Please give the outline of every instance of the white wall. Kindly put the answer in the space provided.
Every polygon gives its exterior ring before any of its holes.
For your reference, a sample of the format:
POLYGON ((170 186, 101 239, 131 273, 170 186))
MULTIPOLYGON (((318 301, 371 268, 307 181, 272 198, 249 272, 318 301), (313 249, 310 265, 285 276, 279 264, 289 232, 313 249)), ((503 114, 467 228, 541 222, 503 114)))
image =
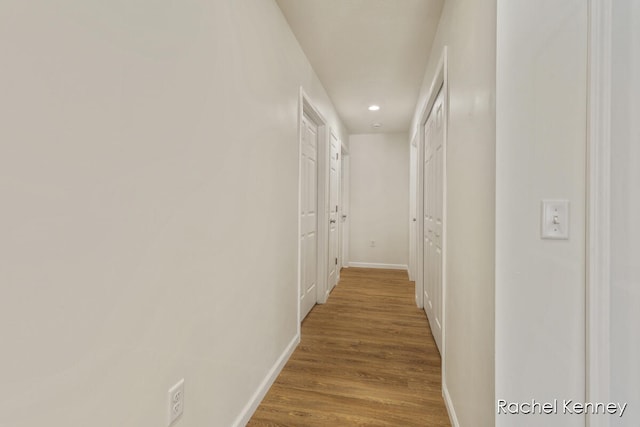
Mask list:
POLYGON ((637 331, 640 324, 640 228, 638 220, 640 216, 640 129, 640 101, 637 96, 640 92, 640 3, 636 1, 615 1, 613 4, 612 129, 611 258, 611 397, 613 401, 628 402, 628 407, 623 417, 611 417, 611 426, 640 426, 640 364, 640 339, 637 331))
POLYGON ((350 252, 349 261, 358 263, 408 265, 408 236, 407 221, 409 200, 408 196, 409 180, 409 153, 406 134, 362 134, 349 136, 350 150, 350 198, 351 208, 350 252), (375 247, 370 247, 371 240, 375 241, 375 247))
MULTIPOLYGON (((496 181, 496 398, 512 402, 551 401, 556 398, 585 401, 585 222, 587 28, 587 2, 580 0, 498 0, 497 20, 496 181), (568 199, 570 203, 570 240, 541 240, 540 235, 540 202, 546 198, 568 199)), ((584 426, 584 416, 566 415, 497 415, 496 426, 584 426)))
POLYGON ((322 87, 290 31, 275 2, 262 0, 188 1, 148 0, 80 1, 5 0, 0 3, 0 50, 2 57, 0 96, 0 236, 0 379, 0 427, 81 426, 104 427, 155 427, 165 425, 167 389, 180 378, 185 377, 185 414, 178 426, 230 426, 296 333, 297 301, 298 88, 302 85, 343 140, 347 138, 322 87))
POLYGON ((496 7, 495 0, 447 0, 445 4, 425 76, 411 132, 418 130, 418 118, 422 111, 444 46, 449 48, 449 98, 450 102, 447 157, 448 216, 447 235, 447 275, 446 326, 444 388, 460 427, 494 426, 494 252, 495 174, 495 91, 496 7))

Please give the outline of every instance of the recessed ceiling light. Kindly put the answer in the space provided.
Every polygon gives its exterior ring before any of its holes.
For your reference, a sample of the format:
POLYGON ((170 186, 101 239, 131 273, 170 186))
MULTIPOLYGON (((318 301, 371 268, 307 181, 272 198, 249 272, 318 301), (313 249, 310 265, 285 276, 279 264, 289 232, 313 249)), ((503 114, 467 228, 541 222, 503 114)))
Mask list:
POLYGON ((380 110, 380 106, 376 105, 370 105, 368 108, 369 111, 376 111, 380 110))
POLYGON ((371 127, 372 126, 374 128, 378 128, 382 127, 382 124, 380 123, 372 123, 371 127))

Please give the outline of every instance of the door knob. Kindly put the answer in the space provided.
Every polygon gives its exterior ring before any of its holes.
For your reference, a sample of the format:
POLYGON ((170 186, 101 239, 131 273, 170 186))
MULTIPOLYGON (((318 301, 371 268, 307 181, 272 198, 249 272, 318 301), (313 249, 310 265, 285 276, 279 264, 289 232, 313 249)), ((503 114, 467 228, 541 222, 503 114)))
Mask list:
POLYGON ((416 222, 416 218, 413 218, 412 221, 415 222, 416 222))
POLYGON ((331 218, 330 223, 336 223, 336 220, 332 219, 331 218))

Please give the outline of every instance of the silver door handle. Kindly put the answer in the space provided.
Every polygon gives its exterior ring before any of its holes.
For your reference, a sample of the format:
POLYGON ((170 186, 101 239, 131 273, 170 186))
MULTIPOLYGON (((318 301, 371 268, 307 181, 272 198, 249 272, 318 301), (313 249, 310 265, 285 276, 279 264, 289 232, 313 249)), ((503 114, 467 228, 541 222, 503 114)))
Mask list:
POLYGON ((330 220, 330 223, 336 223, 336 220, 332 220, 334 219, 330 220))

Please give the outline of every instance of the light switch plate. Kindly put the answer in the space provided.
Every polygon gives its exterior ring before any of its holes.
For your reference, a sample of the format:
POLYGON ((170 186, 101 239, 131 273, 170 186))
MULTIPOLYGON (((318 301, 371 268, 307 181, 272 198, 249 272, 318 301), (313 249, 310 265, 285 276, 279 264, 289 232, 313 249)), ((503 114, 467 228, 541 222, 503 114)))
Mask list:
POLYGON ((569 200, 542 200, 541 223, 541 237, 544 239, 569 239, 569 200))

